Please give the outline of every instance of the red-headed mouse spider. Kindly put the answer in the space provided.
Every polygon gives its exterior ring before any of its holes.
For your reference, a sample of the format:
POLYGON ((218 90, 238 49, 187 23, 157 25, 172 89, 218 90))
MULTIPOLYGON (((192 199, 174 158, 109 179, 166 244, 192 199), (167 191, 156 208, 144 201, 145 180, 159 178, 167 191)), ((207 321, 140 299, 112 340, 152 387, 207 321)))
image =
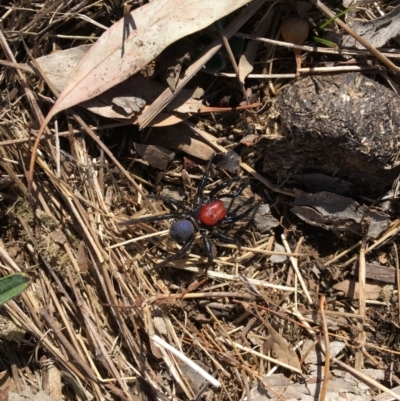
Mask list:
POLYGON ((207 258, 207 268, 213 261, 212 247, 210 237, 213 236, 218 238, 223 241, 237 245, 240 249, 240 245, 236 239, 227 235, 221 230, 224 226, 228 226, 246 217, 257 210, 258 204, 253 197, 247 199, 234 206, 235 199, 240 195, 246 186, 248 186, 248 181, 241 180, 240 177, 234 177, 225 181, 213 189, 205 196, 204 190, 210 171, 212 160, 210 159, 207 164, 194 198, 191 204, 168 197, 160 196, 156 197, 172 208, 181 210, 158 216, 150 216, 134 219, 119 223, 119 225, 128 225, 146 222, 151 222, 174 219, 170 227, 169 233, 173 240, 182 245, 180 250, 155 266, 159 267, 181 257, 190 250, 197 233, 201 235, 207 258), (234 193, 228 194, 220 192, 235 182, 239 182, 235 188, 234 193), (220 198, 231 198, 230 204, 226 207, 220 198))

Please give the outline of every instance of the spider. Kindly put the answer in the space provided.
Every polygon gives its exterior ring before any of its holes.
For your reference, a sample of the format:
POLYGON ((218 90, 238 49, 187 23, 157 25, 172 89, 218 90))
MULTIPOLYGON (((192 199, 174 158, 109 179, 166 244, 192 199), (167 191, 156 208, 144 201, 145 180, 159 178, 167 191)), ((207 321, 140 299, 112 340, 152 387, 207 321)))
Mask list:
POLYGON ((178 243, 182 245, 181 249, 154 267, 160 267, 183 256, 185 253, 189 251, 196 237, 196 233, 200 233, 207 258, 207 263, 206 268, 210 266, 213 260, 212 245, 209 236, 212 235, 222 240, 236 245, 240 251, 240 245, 236 239, 225 234, 219 228, 230 225, 257 211, 259 205, 253 197, 247 199, 234 206, 235 199, 239 196, 248 184, 248 180, 240 183, 234 193, 230 194, 219 194, 222 190, 228 187, 233 183, 241 180, 240 177, 234 177, 225 181, 210 191, 208 195, 204 195, 204 190, 210 171, 213 158, 208 161, 191 206, 185 202, 174 199, 170 197, 156 196, 155 198, 159 199, 172 208, 176 208, 181 210, 158 216, 150 216, 133 219, 119 223, 120 226, 141 223, 175 219, 171 225, 169 231, 169 235, 178 243), (227 208, 220 198, 231 198, 227 208))

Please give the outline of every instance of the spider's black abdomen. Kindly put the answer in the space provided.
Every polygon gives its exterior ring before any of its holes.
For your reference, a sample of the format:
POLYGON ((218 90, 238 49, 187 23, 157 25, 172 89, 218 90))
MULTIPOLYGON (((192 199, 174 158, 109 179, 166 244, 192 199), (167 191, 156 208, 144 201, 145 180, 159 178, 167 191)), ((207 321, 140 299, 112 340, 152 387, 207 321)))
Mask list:
POLYGON ((170 235, 175 241, 179 243, 183 243, 189 240, 190 237, 194 234, 195 230, 195 229, 191 221, 187 220, 178 220, 174 222, 173 222, 171 226, 169 231, 170 235))

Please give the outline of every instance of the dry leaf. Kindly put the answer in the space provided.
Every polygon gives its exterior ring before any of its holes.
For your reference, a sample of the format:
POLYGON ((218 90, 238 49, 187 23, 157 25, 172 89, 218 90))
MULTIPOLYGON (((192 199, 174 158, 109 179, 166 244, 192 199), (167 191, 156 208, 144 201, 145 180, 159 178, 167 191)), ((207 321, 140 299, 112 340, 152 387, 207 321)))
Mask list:
POLYGON ((214 153, 214 150, 208 145, 192 137, 193 131, 185 125, 182 124, 178 126, 161 128, 154 128, 149 135, 147 139, 147 144, 150 144, 176 150, 182 151, 190 155, 201 159, 202 160, 209 160, 214 153))
POLYGON ((47 395, 45 391, 40 391, 35 394, 33 393, 31 389, 27 387, 19 394, 10 392, 8 400, 11 401, 54 401, 56 400, 48 395, 47 395))
POLYGON ((291 366, 301 371, 301 367, 296 353, 291 347, 288 343, 268 322, 264 320, 264 323, 267 327, 271 335, 273 340, 271 352, 273 357, 279 361, 291 366))
MULTIPOLYGON (((400 6, 397 6, 390 12, 384 16, 371 21, 356 22, 352 27, 353 30, 369 42, 373 47, 382 47, 390 40, 400 35, 400 6)), ((341 44, 345 47, 356 47, 360 49, 364 49, 364 47, 350 35, 345 35, 341 44)))
MULTIPOLYGON (((325 356, 320 347, 318 343, 313 345, 313 341, 308 339, 304 341, 301 350, 302 358, 308 352, 306 357, 304 363, 312 366, 308 366, 307 369, 308 372, 313 372, 318 370, 317 364, 320 366, 324 364, 325 360, 325 356), (312 346, 314 347, 309 352, 309 348, 312 346)), ((330 351, 330 355, 335 358, 346 346, 344 342, 340 341, 332 341, 329 343, 330 351)))
POLYGON ((113 98, 112 104, 113 104, 118 107, 123 109, 123 110, 127 115, 131 115, 135 113, 139 113, 144 107, 146 103, 143 99, 136 97, 119 97, 114 99, 113 98))
MULTIPOLYGON (((270 260, 271 263, 283 263, 287 261, 288 257, 284 255, 271 255, 270 260)), ((286 252, 284 246, 276 242, 274 244, 274 251, 277 252, 286 252)))
MULTIPOLYGON (((359 284, 357 280, 351 279, 346 279, 341 282, 334 285, 333 288, 338 291, 343 291, 345 298, 358 299, 359 297, 359 284)), ((365 286, 365 295, 366 299, 371 300, 376 300, 380 297, 381 289, 382 291, 382 286, 376 284, 372 284, 366 283, 365 286)))
POLYGON ((271 214, 270 207, 268 204, 261 204, 258 209, 253 220, 256 227, 258 231, 262 232, 260 233, 265 233, 275 227, 279 226, 279 221, 271 214))
POLYGON ((0 372, 0 380, 1 384, 0 389, 0 401, 8 401, 9 392, 16 391, 16 387, 13 379, 9 371, 7 370, 3 370, 5 371, 0 372))
MULTIPOLYGON (((186 364, 182 363, 179 363, 179 368, 181 371, 183 376, 185 377, 193 392, 195 394, 198 392, 205 381, 204 377, 202 376, 196 371, 186 364)), ((208 373, 210 370, 209 366, 205 365, 202 361, 196 360, 194 362, 208 373)))
POLYGON ((377 238, 382 232, 388 228, 390 222, 388 216, 371 209, 364 205, 360 205, 350 198, 324 191, 314 194, 309 194, 299 190, 295 189, 295 201, 291 211, 303 220, 310 224, 335 231, 350 231, 358 234, 362 234, 362 229, 363 219, 368 220, 369 223, 367 235, 372 238, 377 238))
POLYGON ((63 245, 67 240, 65 235, 61 229, 55 229, 50 235, 50 239, 51 237, 52 241, 58 243, 58 244, 63 245))
MULTIPOLYGON (((134 76, 96 97, 85 102, 79 105, 86 108, 92 112, 107 118, 116 119, 131 119, 133 124, 142 110, 147 108, 146 103, 151 103, 164 91, 165 86, 156 82, 146 79, 141 76, 134 76), (132 118, 132 114, 136 115, 132 118)), ((61 91, 75 67, 89 50, 92 45, 86 45, 57 52, 37 59, 37 62, 50 81, 57 90, 61 91)), ((186 89, 180 92, 167 108, 167 111, 175 112, 175 114, 167 113, 161 113, 151 126, 165 126, 179 123, 191 116, 187 113, 195 113, 199 112, 202 105, 201 98, 205 92, 200 88, 194 88, 192 89, 186 89)))
POLYGON ((72 107, 97 96, 127 79, 142 69, 148 64, 168 46, 181 38, 203 29, 249 2, 249 0, 226 0, 222 2, 218 2, 211 0, 157 0, 139 7, 107 29, 85 55, 75 69, 58 98, 42 123, 33 146, 28 176, 28 189, 31 190, 37 149, 42 135, 51 118, 61 111, 72 107))
POLYGON ((85 243, 84 241, 80 241, 77 252, 77 263, 79 267, 80 272, 83 273, 87 272, 89 268, 88 263, 88 259, 86 253, 85 247, 85 243))
POLYGON ((135 143, 135 145, 137 152, 145 161, 149 163, 150 166, 157 168, 161 170, 165 170, 168 166, 170 162, 174 159, 175 153, 168 150, 162 147, 151 145, 146 145, 135 143))
MULTIPOLYGON (((240 57, 238 65, 238 76, 240 81, 244 84, 246 78, 253 70, 253 66, 255 58, 260 42, 256 41, 249 41, 244 52, 240 57)), ((257 37, 264 37, 268 29, 270 28, 271 20, 273 16, 273 11, 271 10, 260 22, 253 35, 257 37)))
MULTIPOLYGON (((320 377, 305 375, 304 380, 300 382, 293 382, 282 374, 275 374, 264 377, 263 381, 251 389, 250 394, 252 401, 314 401, 320 399, 321 387, 321 382, 320 377)), ((356 401, 368 401, 372 399, 368 388, 365 384, 348 374, 344 377, 337 377, 334 375, 328 382, 328 386, 325 401, 343 401, 347 400, 356 401)), ((250 401, 247 397, 243 401, 250 401)))
POLYGON ((245 145, 248 147, 254 146, 255 144, 258 140, 258 135, 254 134, 250 134, 248 135, 247 135, 240 140, 240 143, 245 145))
POLYGON ((46 118, 46 123, 58 112, 74 106, 95 97, 127 79, 143 68, 149 63, 168 46, 181 38, 203 29, 218 20, 246 4, 249 0, 226 0, 222 3, 211 0, 157 0, 140 7, 124 17, 109 28, 88 51, 77 66, 46 118))
POLYGON ((340 195, 344 195, 349 194, 352 192, 354 185, 340 177, 334 177, 327 175, 319 173, 307 173, 305 174, 299 174, 293 175, 293 179, 300 183, 304 186, 311 192, 315 193, 324 191, 334 193, 340 195))

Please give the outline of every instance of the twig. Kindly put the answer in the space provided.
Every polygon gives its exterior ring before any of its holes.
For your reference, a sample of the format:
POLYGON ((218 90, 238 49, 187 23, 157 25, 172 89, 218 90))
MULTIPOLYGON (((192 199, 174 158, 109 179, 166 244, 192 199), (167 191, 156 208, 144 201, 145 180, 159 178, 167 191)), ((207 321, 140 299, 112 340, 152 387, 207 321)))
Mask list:
MULTIPOLYGON (((241 344, 237 343, 233 344, 239 349, 252 354, 258 357, 278 365, 282 367, 290 370, 293 372, 297 373, 302 374, 302 371, 292 366, 263 354, 252 349, 241 345, 241 344)), ((218 339, 224 342, 224 343, 229 344, 228 340, 224 338, 220 338, 218 339)))
POLYGON ((106 248, 108 250, 123 246, 128 244, 137 242, 146 239, 153 237, 161 237, 167 235, 169 232, 169 230, 162 230, 164 231, 159 231, 154 233, 148 234, 141 236, 133 238, 129 240, 114 244, 106 248))
POLYGON ((238 65, 237 64, 231 48, 227 38, 224 34, 221 34, 221 39, 223 43, 228 54, 229 58, 234 70, 245 101, 246 101, 247 105, 250 105, 250 103, 248 95, 246 91, 246 89, 242 81, 240 80, 239 75, 238 65))
POLYGON ((347 371, 353 375, 353 376, 358 378, 366 383, 372 387, 384 392, 390 395, 396 399, 396 400, 400 400, 400 395, 395 393, 395 392, 384 386, 380 383, 369 376, 364 374, 363 373, 358 371, 345 363, 338 359, 333 357, 331 361, 335 363, 343 369, 347 371))
POLYGON ((311 0, 312 3, 324 14, 329 18, 335 18, 335 21, 341 28, 355 39, 367 49, 371 53, 375 56, 387 67, 393 71, 398 72, 400 71, 399 67, 398 67, 367 41, 363 37, 358 34, 339 18, 336 18, 334 13, 326 6, 319 0, 311 0))
MULTIPOLYGON (((362 317, 366 315, 366 305, 365 301, 366 299, 365 295, 366 287, 366 275, 365 256, 365 252, 367 239, 367 235, 368 229, 364 227, 364 231, 359 254, 358 274, 359 286, 359 301, 358 299, 359 307, 359 313, 362 317)), ((357 328, 359 332, 357 340, 361 348, 365 339, 364 334, 363 320, 362 319, 357 322, 357 328)), ((356 352, 355 363, 355 368, 360 371, 362 371, 364 363, 363 358, 363 354, 359 348, 356 352)), ((368 226, 368 219, 364 217, 363 222, 364 220, 368 226)))
POLYGON ((321 391, 319 399, 320 401, 324 401, 327 393, 329 380, 331 379, 330 368, 330 361, 331 357, 330 352, 330 348, 328 330, 325 313, 326 305, 326 301, 325 296, 321 296, 320 303, 320 311, 321 315, 322 327, 324 337, 325 347, 325 355, 324 374, 324 378, 323 378, 321 391))
MULTIPOLYGON (((297 277, 304 292, 304 294, 307 299, 309 304, 313 304, 313 301, 309 293, 305 283, 300 272, 298 268, 298 263, 297 259, 291 256, 289 258, 290 260, 297 277)), ((284 234, 282 234, 282 241, 284 246, 288 253, 289 251, 290 253, 290 248, 288 243, 284 234)))
MULTIPOLYGON (((349 49, 344 48, 335 49, 322 47, 303 45, 298 45, 287 42, 281 41, 276 40, 267 38, 259 37, 252 35, 238 33, 233 36, 240 37, 251 40, 258 41, 274 45, 279 46, 311 52, 314 52, 324 54, 347 55, 363 56, 367 56, 371 54, 368 50, 349 49)), ((400 54, 396 52, 390 53, 386 52, 382 54, 388 58, 396 59, 400 58, 400 54)))
POLYGON ((393 247, 395 255, 395 259, 396 275, 396 282, 397 288, 398 294, 397 292, 398 300, 398 321, 400 321, 400 271, 399 258, 398 251, 396 243, 393 243, 393 247))
POLYGON ((89 378, 94 382, 98 382, 98 379, 90 368, 74 349, 52 319, 50 317, 43 307, 40 312, 47 324, 52 330, 54 334, 58 339, 62 345, 66 348, 71 357, 75 360, 89 378))
POLYGON ((191 360, 185 355, 176 349, 171 346, 163 340, 157 335, 153 335, 151 338, 155 343, 164 348, 170 352, 178 358, 189 366, 204 378, 217 388, 221 386, 220 382, 191 360))
MULTIPOLYGON (((209 277, 212 278, 230 281, 236 282, 237 281, 239 282, 243 280, 237 275, 233 275, 221 272, 213 271, 209 269, 206 271, 200 268, 192 266, 183 267, 175 266, 170 266, 172 267, 189 272, 200 273, 204 274, 209 277)), ((250 284, 267 288, 271 288, 282 291, 289 292, 293 292, 297 290, 293 287, 288 287, 286 286, 273 284, 262 280, 247 278, 247 279, 250 284)))
POLYGON ((359 241, 353 245, 340 253, 337 255, 336 255, 323 264, 326 267, 335 262, 349 253, 360 246, 361 242, 362 241, 359 241))

